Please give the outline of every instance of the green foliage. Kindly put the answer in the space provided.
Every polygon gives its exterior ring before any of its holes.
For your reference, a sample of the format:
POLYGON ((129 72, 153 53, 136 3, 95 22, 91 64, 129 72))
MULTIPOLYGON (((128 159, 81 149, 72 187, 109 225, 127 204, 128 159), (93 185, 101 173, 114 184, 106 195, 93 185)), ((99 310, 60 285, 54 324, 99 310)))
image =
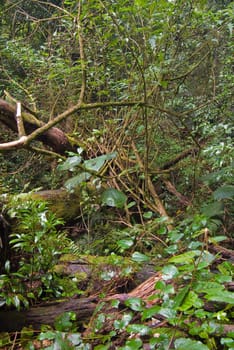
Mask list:
MULTIPOLYGON (((71 252, 72 245, 64 232, 58 232, 58 227, 62 225, 63 221, 57 218, 48 208, 47 203, 40 200, 23 201, 19 201, 9 203, 8 215, 12 218, 16 219, 18 223, 10 237, 10 245, 15 254, 19 256, 17 271, 12 270, 9 260, 5 264, 5 274, 0 275, 2 305, 14 305, 18 310, 23 302, 25 307, 31 302, 35 301, 39 298, 47 298, 51 296, 58 296, 66 294, 65 283, 59 279, 53 269, 62 253, 71 252)), ((74 293, 78 288, 73 288, 74 293)))
MULTIPOLYGON (((92 175, 96 176, 98 178, 106 162, 116 157, 116 153, 112 153, 96 157, 96 158, 85 160, 82 159, 81 154, 83 151, 82 149, 78 149, 78 154, 70 153, 70 156, 66 160, 66 161, 59 165, 58 168, 59 171, 68 171, 77 173, 79 174, 70 178, 64 184, 68 191, 72 192, 81 184, 86 182, 90 179, 92 175)), ((93 182, 95 185, 95 177, 93 182)))
MULTIPOLYGON (((233 267, 230 262, 219 260, 209 249, 209 244, 228 243, 232 236, 233 194, 233 141, 232 108, 233 1, 154 1, 150 0, 120 1, 93 0, 78 2, 74 0, 41 2, 9 0, 1 4, 0 71, 0 90, 7 89, 17 100, 25 101, 34 111, 38 111, 42 122, 48 121, 77 102, 84 76, 86 81, 84 102, 143 101, 144 105, 113 106, 80 110, 60 127, 83 143, 84 153, 79 149, 58 166, 59 174, 51 173, 50 161, 41 162, 41 157, 33 155, 34 163, 26 162, 29 179, 19 165, 28 159, 20 153, 1 156, 2 168, 1 192, 19 192, 35 186, 52 187, 64 185, 69 192, 80 191, 81 214, 76 220, 85 227, 87 235, 79 240, 79 247, 69 241, 64 233, 58 232, 62 223, 48 209, 45 203, 38 202, 13 205, 8 213, 20 223, 11 236, 11 246, 17 261, 5 262, 5 272, 0 277, 0 304, 21 307, 40 299, 73 294, 78 288, 69 280, 60 280, 53 269, 61 253, 80 250, 109 254, 115 265, 126 275, 132 272, 131 266, 123 267, 114 252, 128 256, 140 266, 152 262, 163 277, 155 286, 155 295, 148 301, 130 297, 124 306, 131 311, 124 311, 120 318, 114 320, 112 330, 101 333, 111 316, 98 309, 94 323, 94 338, 84 340, 77 331, 73 314, 66 314, 56 321, 55 330, 42 331, 37 339, 50 341, 48 348, 106 349, 115 346, 117 338, 121 339, 120 349, 141 349, 147 347, 159 349, 233 349, 233 334, 221 335, 222 325, 233 323, 233 294, 224 287, 233 278, 233 267), (85 58, 79 53, 81 36, 83 40, 85 58), (153 305, 153 299, 160 299, 160 303, 153 305), (157 319, 163 322, 153 327, 157 319), (215 310, 206 308, 211 303, 215 310)), ((102 280, 111 281, 113 274, 103 269, 102 280)), ((3 335, 2 346, 10 340, 3 335)), ((28 348, 35 348, 32 341, 28 348)))
POLYGON ((125 206, 127 199, 123 192, 120 191, 113 188, 111 188, 106 190, 102 193, 101 200, 103 205, 106 205, 111 207, 122 208, 125 206))

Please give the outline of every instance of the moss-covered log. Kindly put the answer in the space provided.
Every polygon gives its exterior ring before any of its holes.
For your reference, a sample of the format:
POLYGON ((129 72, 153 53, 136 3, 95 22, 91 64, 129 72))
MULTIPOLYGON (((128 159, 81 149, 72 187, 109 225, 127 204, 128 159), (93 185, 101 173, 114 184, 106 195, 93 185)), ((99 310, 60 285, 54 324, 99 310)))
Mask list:
POLYGON ((0 203, 4 203, 6 205, 12 201, 20 201, 24 202, 28 200, 39 200, 46 201, 50 210, 55 213, 57 217, 62 219, 67 222, 76 218, 80 213, 80 200, 79 191, 71 193, 64 189, 59 189, 55 190, 45 190, 36 192, 24 193, 17 195, 11 196, 13 195, 6 195, 4 194, 0 196, 0 203))
POLYGON ((66 222, 74 219, 80 215, 80 199, 79 192, 77 191, 73 193, 68 192, 64 189, 59 189, 57 190, 47 190, 26 194, 21 196, 24 200, 26 199, 30 200, 31 199, 39 199, 43 200, 47 202, 50 210, 54 212, 57 216, 57 217, 61 218, 66 222))

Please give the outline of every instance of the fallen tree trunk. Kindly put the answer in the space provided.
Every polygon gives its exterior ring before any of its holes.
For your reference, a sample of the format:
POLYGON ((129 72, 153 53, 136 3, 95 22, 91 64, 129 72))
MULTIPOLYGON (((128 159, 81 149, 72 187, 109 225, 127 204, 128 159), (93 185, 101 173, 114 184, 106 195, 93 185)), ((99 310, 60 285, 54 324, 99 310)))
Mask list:
POLYGON ((71 220, 76 218, 80 213, 80 195, 78 190, 72 193, 64 189, 58 189, 56 190, 46 190, 35 192, 24 193, 17 195, 11 196, 13 195, 6 195, 4 194, 0 196, 0 203, 6 204, 11 201, 12 197, 17 201, 21 201, 24 202, 30 200, 39 200, 46 201, 50 210, 55 213, 57 217, 62 219, 67 222, 71 220))
MULTIPOLYGON (((71 311, 76 313, 78 326, 83 328, 84 324, 88 324, 90 319, 94 312, 99 302, 107 302, 116 299, 122 302, 133 296, 146 297, 154 290, 154 284, 159 278, 159 274, 155 274, 151 277, 134 289, 128 294, 115 294, 100 300, 97 295, 84 298, 79 298, 75 297, 68 300, 66 299, 62 301, 55 301, 33 306, 26 310, 16 311, 18 310, 6 310, 0 311, 0 332, 13 332, 21 330, 23 327, 32 325, 33 329, 40 329, 41 325, 48 325, 53 326, 56 318, 57 317, 65 312, 71 311)), ((143 278, 145 279, 147 276, 144 269, 144 273, 136 273, 136 280, 139 281, 143 278)))
POLYGON ((53 325, 56 318, 63 313, 72 311, 76 313, 78 322, 80 326, 85 323, 88 322, 94 311, 97 305, 97 299, 91 297, 89 298, 76 299, 76 298, 60 302, 59 301, 40 305, 31 307, 27 310, 18 311, 14 310, 10 311, 0 311, 0 332, 11 332, 20 331, 23 327, 32 325, 33 329, 40 329, 40 325, 53 325))
MULTIPOLYGON (((75 149, 64 132, 58 128, 53 127, 37 137, 36 136, 36 140, 40 141, 47 146, 48 146, 55 152, 62 155, 69 151, 74 151, 75 149)), ((1 99, 0 100, 0 121, 9 128, 16 133, 18 133, 18 130, 16 118, 16 108, 12 106, 12 105, 1 99)), ((45 124, 32 115, 28 113, 24 113, 22 114, 25 131, 27 135, 31 134, 31 133, 39 128, 45 124)))
MULTIPOLYGON (((145 302, 146 308, 156 304, 160 304, 161 300, 157 295, 157 291, 155 289, 155 284, 162 279, 161 273, 157 272, 140 284, 129 293, 113 294, 101 299, 96 295, 91 295, 90 297, 80 298, 75 297, 68 300, 48 302, 37 306, 33 306, 26 310, 18 311, 15 310, 11 311, 8 310, 0 311, 0 332, 14 332, 19 331, 26 326, 32 326, 34 330, 40 329, 41 325, 48 325, 53 326, 56 318, 65 312, 75 312, 77 319, 77 324, 82 331, 88 323, 88 327, 85 332, 87 336, 93 329, 93 322, 96 321, 92 317, 98 305, 103 302, 107 303, 101 311, 107 314, 113 314, 113 321, 119 317, 122 311, 112 307, 110 302, 113 300, 119 300, 122 305, 130 298, 140 298, 145 302), (155 298, 151 298, 155 295, 155 298)), ((226 325, 222 325, 221 334, 226 334, 226 333, 234 330, 233 325, 228 324, 226 325)), ((112 327, 111 324, 110 317, 108 323, 103 325, 105 327, 112 327)), ((159 321, 159 324, 155 323, 155 327, 161 326, 159 321)), ((164 319, 164 325, 168 322, 164 319)))

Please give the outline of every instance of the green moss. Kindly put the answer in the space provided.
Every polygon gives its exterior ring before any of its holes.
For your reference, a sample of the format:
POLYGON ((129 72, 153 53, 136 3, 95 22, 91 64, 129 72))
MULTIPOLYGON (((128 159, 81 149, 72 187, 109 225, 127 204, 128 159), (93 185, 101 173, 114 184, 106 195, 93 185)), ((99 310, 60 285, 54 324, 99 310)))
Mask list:
POLYGON ((87 280, 88 276, 85 272, 78 272, 74 274, 74 276, 76 279, 76 281, 77 283, 82 282, 86 280, 87 280))

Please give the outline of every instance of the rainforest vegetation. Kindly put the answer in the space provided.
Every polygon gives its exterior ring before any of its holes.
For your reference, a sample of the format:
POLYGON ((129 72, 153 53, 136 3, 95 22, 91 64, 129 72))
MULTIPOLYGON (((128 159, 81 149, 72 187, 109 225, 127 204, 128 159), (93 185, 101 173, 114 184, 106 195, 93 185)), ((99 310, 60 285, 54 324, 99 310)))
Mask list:
POLYGON ((233 30, 234 2, 227 0, 2 0, 0 4, 0 288, 0 349, 113 350, 159 349, 234 350, 233 242, 234 187, 233 182, 233 30))

